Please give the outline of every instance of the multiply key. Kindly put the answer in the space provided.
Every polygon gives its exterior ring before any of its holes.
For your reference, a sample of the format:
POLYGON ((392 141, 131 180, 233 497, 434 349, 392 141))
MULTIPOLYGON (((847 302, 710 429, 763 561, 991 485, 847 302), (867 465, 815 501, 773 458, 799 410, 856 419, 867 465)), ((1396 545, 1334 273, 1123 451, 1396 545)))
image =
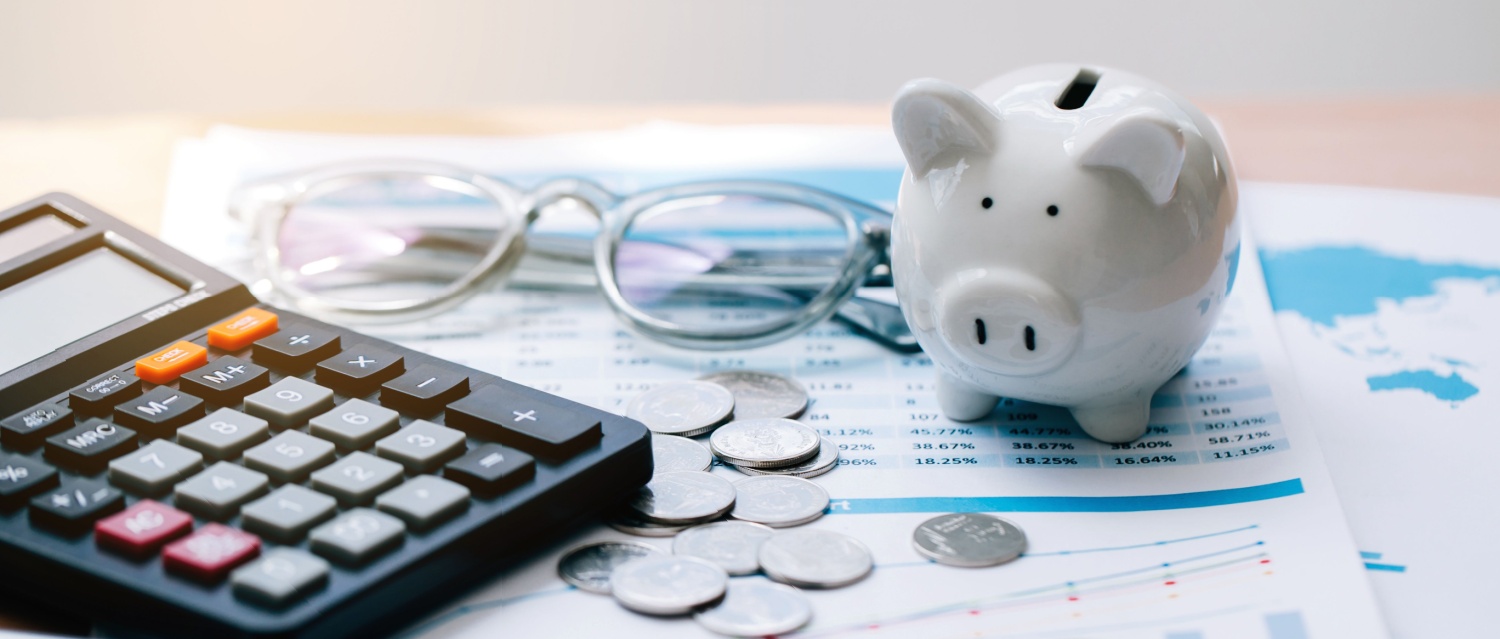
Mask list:
POLYGON ((565 458, 598 443, 602 434, 599 419, 536 399, 530 395, 496 386, 487 386, 449 405, 446 414, 447 424, 466 431, 482 439, 498 441, 550 459, 565 458))
POLYGON ((117 423, 133 429, 150 438, 170 437, 182 426, 204 416, 205 412, 202 399, 164 386, 160 386, 136 399, 119 404, 115 408, 114 416, 117 423))
POLYGON ((318 364, 316 374, 316 381, 347 395, 363 395, 382 383, 396 377, 404 371, 404 362, 401 356, 377 348, 359 346, 347 350, 318 364))
POLYGON ((216 404, 227 405, 235 404, 247 394, 266 387, 270 381, 267 369, 231 356, 225 356, 217 359, 207 365, 184 374, 180 379, 179 388, 216 404))
POLYGON ((54 462, 77 471, 91 474, 101 471, 110 460, 136 448, 138 439, 135 431, 100 419, 90 419, 82 425, 46 439, 45 457, 54 462))

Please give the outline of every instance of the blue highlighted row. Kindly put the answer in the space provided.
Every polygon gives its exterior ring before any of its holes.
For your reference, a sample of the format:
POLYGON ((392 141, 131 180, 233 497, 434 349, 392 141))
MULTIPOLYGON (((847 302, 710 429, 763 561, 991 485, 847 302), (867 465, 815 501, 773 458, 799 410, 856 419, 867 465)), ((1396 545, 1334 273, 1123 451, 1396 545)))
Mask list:
POLYGON ((1247 487, 1184 493, 1130 496, 1023 496, 878 498, 834 500, 829 512, 836 514, 879 514, 969 512, 1130 512, 1198 508, 1268 500, 1303 494, 1304 488, 1299 478, 1247 487))

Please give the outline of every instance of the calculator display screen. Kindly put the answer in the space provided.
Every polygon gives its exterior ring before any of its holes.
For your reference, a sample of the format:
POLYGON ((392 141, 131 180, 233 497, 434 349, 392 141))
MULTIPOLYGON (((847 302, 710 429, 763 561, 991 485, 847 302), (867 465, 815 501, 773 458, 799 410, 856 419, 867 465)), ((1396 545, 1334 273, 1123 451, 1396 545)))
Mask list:
POLYGON ((0 317, 4 320, 0 334, 0 375, 79 339, 183 294, 184 288, 157 275, 108 248, 98 248, 0 291, 0 317))
POLYGON ((43 215, 0 233, 0 261, 16 257, 27 251, 39 247, 52 240, 71 233, 77 229, 53 215, 43 215))

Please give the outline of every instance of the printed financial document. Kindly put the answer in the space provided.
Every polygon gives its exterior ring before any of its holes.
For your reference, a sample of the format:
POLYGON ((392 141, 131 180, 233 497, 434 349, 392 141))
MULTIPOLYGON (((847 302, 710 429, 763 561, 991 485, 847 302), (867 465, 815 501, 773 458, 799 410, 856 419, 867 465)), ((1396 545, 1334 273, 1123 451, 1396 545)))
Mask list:
MULTIPOLYGON (((1382 637, 1386 632, 1277 334, 1257 256, 1247 237, 1234 290, 1217 330, 1186 371, 1157 394, 1148 436, 1127 445, 1107 445, 1087 438, 1061 409, 1007 401, 987 419, 963 424, 944 419, 935 402, 931 363, 922 355, 896 355, 831 323, 769 348, 730 352, 694 352, 664 347, 623 331, 595 292, 508 291, 485 294, 453 312, 419 324, 361 330, 618 413, 635 395, 654 384, 740 367, 789 375, 806 385, 813 402, 802 419, 841 447, 840 467, 816 479, 834 498, 827 516, 809 525, 847 533, 871 547, 877 567, 868 578, 844 589, 808 591, 814 618, 797 636, 970 637, 1074 636, 1217 638, 1382 637), (995 568, 958 569, 929 562, 912 548, 912 529, 935 513, 987 511, 1012 520, 1027 532, 1030 547, 1021 559, 995 568)), ((223 214, 226 190, 240 180, 345 158, 416 157, 466 165, 522 184, 561 174, 588 176, 622 192, 695 178, 774 178, 802 182, 889 207, 902 166, 894 142, 879 130, 782 127, 720 129, 658 125, 623 132, 509 140, 446 138, 352 138, 221 130, 180 151, 163 236, 201 258, 249 279, 245 236, 223 214)), ((568 588, 555 574, 559 554, 580 543, 629 536, 600 525, 579 531, 407 631, 412 636, 451 637, 598 635, 688 637, 708 634, 689 619, 645 617, 626 611, 609 598, 568 588)), ((643 539, 669 551, 670 539, 643 539)), ((737 471, 718 467, 713 471, 735 480, 737 471)))

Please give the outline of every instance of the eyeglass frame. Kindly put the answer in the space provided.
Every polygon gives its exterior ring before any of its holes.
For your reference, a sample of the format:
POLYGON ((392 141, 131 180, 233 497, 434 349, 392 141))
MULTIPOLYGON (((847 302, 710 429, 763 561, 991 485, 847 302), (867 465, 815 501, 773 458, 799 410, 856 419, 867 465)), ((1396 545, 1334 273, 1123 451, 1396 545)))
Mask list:
POLYGON ((378 160, 338 163, 249 182, 235 189, 228 200, 231 216, 250 227, 257 271, 267 280, 278 302, 315 316, 359 323, 406 321, 437 314, 461 303, 511 276, 527 247, 527 232, 549 207, 571 200, 601 224, 592 246, 594 275, 614 316, 634 331, 672 346, 703 350, 752 348, 782 341, 832 316, 893 350, 912 353, 920 350, 896 306, 854 296, 863 284, 889 284, 889 245, 892 214, 878 207, 815 187, 790 182, 757 180, 712 180, 666 185, 623 196, 584 178, 554 178, 528 190, 496 178, 448 164, 409 160, 378 160), (744 327, 706 330, 651 316, 626 299, 617 280, 614 261, 630 227, 642 213, 668 201, 708 196, 747 196, 814 209, 838 219, 845 231, 846 247, 838 277, 796 311, 780 318, 744 327), (436 179, 449 183, 437 187, 489 201, 504 218, 498 235, 479 262, 436 294, 420 299, 379 301, 343 300, 312 292, 287 279, 281 260, 280 233, 288 215, 298 204, 354 184, 398 177, 436 179), (883 265, 887 275, 875 273, 883 265))

